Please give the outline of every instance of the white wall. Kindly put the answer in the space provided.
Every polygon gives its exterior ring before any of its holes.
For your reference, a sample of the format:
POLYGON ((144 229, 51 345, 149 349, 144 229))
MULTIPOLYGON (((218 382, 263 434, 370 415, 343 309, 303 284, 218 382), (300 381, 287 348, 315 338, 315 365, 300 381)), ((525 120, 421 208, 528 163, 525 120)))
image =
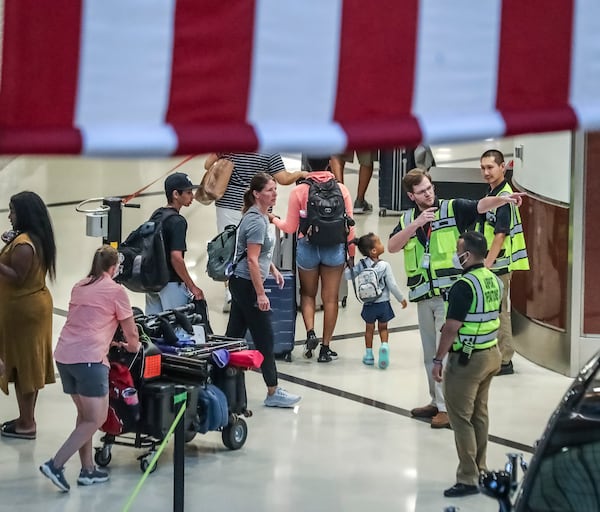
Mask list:
POLYGON ((514 138, 515 151, 513 180, 522 187, 544 198, 569 204, 570 200, 571 174, 571 132, 558 132, 551 134, 518 136, 514 138), (516 158, 518 147, 522 145, 522 159, 516 158))

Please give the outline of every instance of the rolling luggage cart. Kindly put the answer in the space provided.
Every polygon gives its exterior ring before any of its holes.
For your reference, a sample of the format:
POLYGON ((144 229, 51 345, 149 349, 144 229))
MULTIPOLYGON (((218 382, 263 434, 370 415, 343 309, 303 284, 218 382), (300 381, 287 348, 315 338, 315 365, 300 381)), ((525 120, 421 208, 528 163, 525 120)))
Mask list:
MULTIPOLYGON (((134 316, 140 330, 143 349, 139 354, 132 354, 112 347, 108 359, 126 365, 130 370, 138 396, 140 411, 139 418, 131 428, 118 434, 105 433, 101 439, 102 445, 95 449, 94 461, 98 466, 105 467, 111 463, 113 445, 127 446, 146 450, 138 458, 141 470, 146 471, 159 444, 165 437, 178 412, 178 406, 174 406, 174 396, 183 392, 187 393, 187 406, 183 419, 185 423, 185 442, 190 442, 197 435, 202 412, 198 404, 201 388, 207 386, 218 372, 213 367, 212 353, 218 349, 225 349, 229 352, 248 348, 244 340, 207 335, 208 343, 175 348, 177 353, 163 353, 148 336, 146 330, 154 335, 162 334, 161 340, 166 339, 165 332, 175 332, 176 322, 182 323, 180 316, 170 311, 149 317, 137 312, 134 316), (167 319, 171 329, 165 329, 163 319, 167 319)), ((247 425, 240 416, 252 416, 246 406, 244 376, 243 371, 233 367, 225 367, 226 375, 238 382, 232 388, 227 378, 216 379, 223 385, 229 411, 226 425, 221 428, 224 445, 233 450, 241 448, 247 439, 247 425), (243 392, 243 399, 234 394, 243 392)), ((189 316, 196 314, 191 307, 183 312, 189 316)))

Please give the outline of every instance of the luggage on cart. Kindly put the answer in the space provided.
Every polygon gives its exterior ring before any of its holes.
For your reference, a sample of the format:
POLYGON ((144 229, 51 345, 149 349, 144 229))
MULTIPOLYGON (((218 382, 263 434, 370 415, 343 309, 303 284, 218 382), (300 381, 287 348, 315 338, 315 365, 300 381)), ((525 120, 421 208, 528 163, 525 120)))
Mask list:
MULTIPOLYGON (((272 312, 272 323, 274 338, 274 355, 291 363, 292 358, 291 354, 294 348, 295 342, 295 328, 297 311, 296 302, 296 275, 294 271, 283 270, 281 273, 284 279, 284 286, 281 290, 272 276, 268 277, 264 284, 265 291, 269 299, 272 312)), ((250 348, 255 348, 253 343, 251 334, 248 330, 246 334, 246 339, 250 348)))
POLYGON ((184 383, 178 383, 162 379, 144 384, 141 396, 141 408, 140 431, 161 441, 167 434, 179 410, 179 405, 174 405, 174 397, 184 391, 188 393, 186 408, 184 416, 185 441, 189 442, 194 438, 197 431, 198 419, 197 410, 199 385, 184 383))

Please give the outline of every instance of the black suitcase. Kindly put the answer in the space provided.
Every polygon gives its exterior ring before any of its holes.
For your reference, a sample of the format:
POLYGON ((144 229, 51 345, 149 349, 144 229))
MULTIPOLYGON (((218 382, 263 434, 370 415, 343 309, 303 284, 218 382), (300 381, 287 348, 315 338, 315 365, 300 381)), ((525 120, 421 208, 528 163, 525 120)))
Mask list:
POLYGON ((196 431, 195 424, 197 420, 198 386, 191 384, 181 384, 161 380, 145 383, 141 392, 141 407, 140 432, 160 440, 164 439, 179 409, 179 405, 174 405, 174 396, 180 392, 188 391, 188 399, 184 417, 185 431, 196 431))
POLYGON ((415 167, 415 163, 414 150, 400 148, 392 150, 384 150, 380 151, 379 165, 379 216, 383 217, 387 215, 388 211, 395 212, 399 212, 413 207, 415 205, 408 197, 402 186, 402 180, 406 173, 415 167))
POLYGON ((232 366, 228 366, 224 368, 220 368, 213 366, 212 379, 213 383, 223 391, 227 398, 230 413, 241 415, 247 412, 247 398, 245 382, 245 374, 243 369, 232 366))

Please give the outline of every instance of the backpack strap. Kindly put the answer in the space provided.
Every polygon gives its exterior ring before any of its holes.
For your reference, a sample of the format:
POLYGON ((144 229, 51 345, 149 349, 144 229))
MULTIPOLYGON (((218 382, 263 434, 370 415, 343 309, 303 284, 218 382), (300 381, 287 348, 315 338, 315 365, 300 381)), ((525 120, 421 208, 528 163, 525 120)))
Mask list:
MULTIPOLYGON (((247 257, 247 248, 243 251, 239 258, 236 259, 237 250, 239 237, 239 228, 243 220, 244 215, 236 227, 235 242, 235 247, 234 258, 232 262, 232 276, 238 263, 247 257)), ((257 212, 246 212, 249 213, 253 213, 257 215, 261 215, 257 212)), ((267 227, 268 230, 268 224, 267 227)))

